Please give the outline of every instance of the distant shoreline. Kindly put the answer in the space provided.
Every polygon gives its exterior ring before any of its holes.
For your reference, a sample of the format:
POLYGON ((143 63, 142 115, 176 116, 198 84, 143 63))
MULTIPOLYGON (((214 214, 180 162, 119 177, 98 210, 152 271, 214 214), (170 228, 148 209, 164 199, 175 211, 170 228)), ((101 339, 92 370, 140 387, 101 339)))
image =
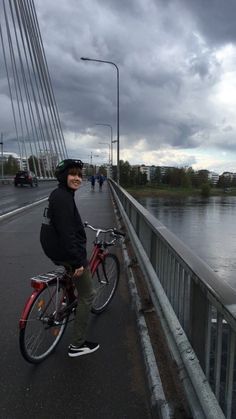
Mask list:
MULTIPOLYGON (((155 197, 178 198, 182 198, 192 196, 201 196, 201 189, 169 188, 146 187, 129 187, 125 189, 134 197, 155 197)), ((231 188, 225 191, 219 188, 211 188, 209 196, 236 196, 236 188, 231 188)))

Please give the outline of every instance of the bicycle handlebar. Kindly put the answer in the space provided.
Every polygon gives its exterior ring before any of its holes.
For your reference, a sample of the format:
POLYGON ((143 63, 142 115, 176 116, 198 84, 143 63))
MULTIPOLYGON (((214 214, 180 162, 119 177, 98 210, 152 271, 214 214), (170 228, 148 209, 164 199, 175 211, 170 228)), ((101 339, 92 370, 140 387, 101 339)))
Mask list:
POLYGON ((109 233, 109 232, 116 236, 121 236, 125 237, 125 234, 123 232, 119 231, 115 228, 110 228, 106 229, 96 228, 88 224, 87 220, 85 223, 84 221, 84 226, 87 228, 89 228, 94 231, 96 232, 96 239, 102 233, 109 233))

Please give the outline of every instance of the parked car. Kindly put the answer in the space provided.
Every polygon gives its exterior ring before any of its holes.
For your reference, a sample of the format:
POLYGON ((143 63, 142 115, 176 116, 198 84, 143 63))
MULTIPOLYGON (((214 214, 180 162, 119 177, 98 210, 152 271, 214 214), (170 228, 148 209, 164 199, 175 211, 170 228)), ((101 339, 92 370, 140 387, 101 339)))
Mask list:
POLYGON ((38 181, 37 177, 33 172, 29 171, 20 171, 18 172, 17 172, 14 178, 14 184, 17 188, 18 185, 24 186, 22 185, 30 185, 31 187, 38 186, 38 181))

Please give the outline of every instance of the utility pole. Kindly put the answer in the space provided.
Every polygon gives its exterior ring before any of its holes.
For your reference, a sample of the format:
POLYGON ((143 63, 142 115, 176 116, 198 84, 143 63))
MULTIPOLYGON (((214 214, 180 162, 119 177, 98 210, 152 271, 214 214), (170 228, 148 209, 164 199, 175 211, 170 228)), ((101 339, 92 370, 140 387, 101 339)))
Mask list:
MULTIPOLYGON (((90 165, 93 166, 93 157, 99 157, 99 155, 92 154, 94 153, 91 151, 90 158, 90 165)), ((94 175, 96 172, 96 166, 95 164, 94 171, 94 175)))
POLYGON ((3 133, 1 133, 1 143, 0 141, 1 149, 1 176, 3 180, 4 178, 4 165, 3 150, 3 133))

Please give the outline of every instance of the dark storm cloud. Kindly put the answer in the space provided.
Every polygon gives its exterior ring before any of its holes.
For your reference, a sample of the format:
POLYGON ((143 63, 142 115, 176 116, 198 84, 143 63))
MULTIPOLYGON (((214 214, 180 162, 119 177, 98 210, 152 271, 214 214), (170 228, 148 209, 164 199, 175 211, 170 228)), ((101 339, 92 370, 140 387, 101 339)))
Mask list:
POLYGON ((86 56, 115 62, 120 68, 120 130, 122 147, 132 156, 141 143, 144 153, 170 146, 177 150, 191 150, 208 145, 221 148, 223 137, 225 147, 234 147, 233 138, 236 134, 233 113, 227 109, 227 103, 220 102, 222 83, 226 74, 234 71, 235 64, 233 56, 226 62, 223 49, 228 43, 234 46, 236 33, 235 25, 236 7, 235 1, 209 0, 128 0, 84 0, 50 1, 36 0, 35 3, 54 90, 68 147, 74 150, 78 141, 85 154, 97 145, 107 131, 95 125, 97 122, 111 124, 116 135, 116 71, 112 65, 90 62, 82 62, 79 57, 86 56), (226 122, 219 123, 224 117, 226 122))
POLYGON ((235 0, 229 0, 225 1, 221 0, 179 0, 179 3, 182 8, 189 11, 195 21, 199 31, 213 46, 219 45, 223 45, 227 43, 235 43, 236 39, 236 28, 235 24, 236 10, 236 4, 235 0))

